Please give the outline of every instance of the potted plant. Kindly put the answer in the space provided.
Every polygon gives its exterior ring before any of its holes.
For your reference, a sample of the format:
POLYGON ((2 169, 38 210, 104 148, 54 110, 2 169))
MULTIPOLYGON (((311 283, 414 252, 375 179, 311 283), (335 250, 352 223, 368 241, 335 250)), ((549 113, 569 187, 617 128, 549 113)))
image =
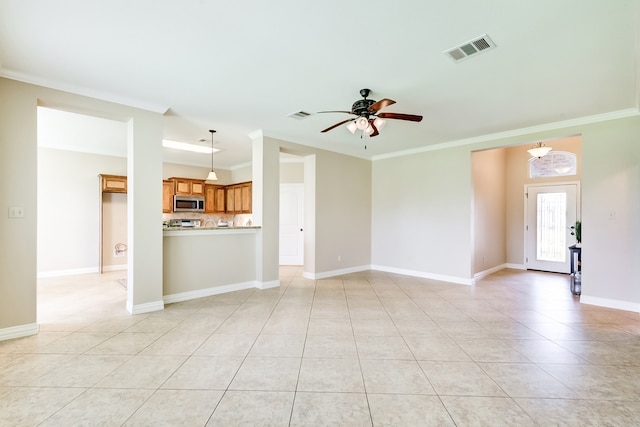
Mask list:
POLYGON ((571 235, 575 236, 577 242, 576 243, 575 247, 580 247, 581 245, 581 221, 577 220, 574 225, 570 227, 571 233, 571 235))

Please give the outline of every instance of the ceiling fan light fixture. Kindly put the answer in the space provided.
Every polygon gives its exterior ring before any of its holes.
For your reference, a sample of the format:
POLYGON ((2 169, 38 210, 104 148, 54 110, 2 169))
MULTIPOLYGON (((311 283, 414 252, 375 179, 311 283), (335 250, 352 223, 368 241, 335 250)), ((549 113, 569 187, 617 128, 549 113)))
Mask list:
POLYGON ((369 127, 369 122, 367 117, 362 116, 355 120, 356 128, 363 131, 369 127))
POLYGON ((538 142, 528 150, 527 151, 534 157, 540 158, 544 156, 549 153, 552 149, 552 148, 547 146, 543 143, 542 142, 538 142))
POLYGON ((386 122, 386 120, 376 117, 373 123, 373 124, 378 131, 379 131, 385 126, 386 122))
POLYGON ((352 121, 346 126, 349 131, 353 134, 355 134, 356 130, 358 129, 356 124, 355 121, 352 121))
POLYGON ((367 128, 363 130, 363 133, 368 136, 372 134, 374 132, 374 128, 372 126, 368 126, 367 128))

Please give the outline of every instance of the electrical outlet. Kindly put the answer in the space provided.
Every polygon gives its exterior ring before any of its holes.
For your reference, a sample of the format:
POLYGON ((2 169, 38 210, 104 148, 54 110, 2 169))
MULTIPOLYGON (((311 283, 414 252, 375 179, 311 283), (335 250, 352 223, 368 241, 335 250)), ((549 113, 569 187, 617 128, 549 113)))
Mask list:
POLYGON ((22 207, 9 207, 9 218, 24 218, 24 208, 22 207))

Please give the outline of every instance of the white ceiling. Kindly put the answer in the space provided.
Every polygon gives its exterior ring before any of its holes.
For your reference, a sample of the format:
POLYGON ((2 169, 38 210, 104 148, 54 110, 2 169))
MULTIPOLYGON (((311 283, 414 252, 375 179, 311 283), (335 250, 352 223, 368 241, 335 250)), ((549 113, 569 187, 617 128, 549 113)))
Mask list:
POLYGON ((111 0, 107 2, 0 0, 0 75, 11 78, 165 113, 164 138, 195 143, 202 138, 210 140, 209 128, 217 129, 216 167, 228 168, 251 161, 251 144, 248 134, 260 128, 269 136, 365 158, 552 123, 606 114, 610 116, 638 113, 638 68, 640 5, 639 0, 550 0, 520 1, 422 0, 353 2, 333 0, 310 2, 275 0, 215 1, 211 0, 155 1, 111 0), (326 134, 319 131, 350 116, 342 114, 315 114, 301 121, 286 116, 297 111, 348 110, 364 87, 372 89, 371 99, 390 98, 398 102, 384 111, 424 115, 422 123, 389 120, 379 136, 365 142, 341 126, 326 134), (442 52, 486 33, 498 47, 456 63, 442 52))

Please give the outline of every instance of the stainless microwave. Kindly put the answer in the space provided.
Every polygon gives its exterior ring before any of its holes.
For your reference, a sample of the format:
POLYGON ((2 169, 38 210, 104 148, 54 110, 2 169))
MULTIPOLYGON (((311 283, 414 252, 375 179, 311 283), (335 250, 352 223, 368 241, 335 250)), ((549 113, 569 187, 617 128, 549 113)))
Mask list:
POLYGON ((204 212, 205 206, 205 201, 204 197, 198 197, 178 195, 174 195, 173 212, 204 212))

